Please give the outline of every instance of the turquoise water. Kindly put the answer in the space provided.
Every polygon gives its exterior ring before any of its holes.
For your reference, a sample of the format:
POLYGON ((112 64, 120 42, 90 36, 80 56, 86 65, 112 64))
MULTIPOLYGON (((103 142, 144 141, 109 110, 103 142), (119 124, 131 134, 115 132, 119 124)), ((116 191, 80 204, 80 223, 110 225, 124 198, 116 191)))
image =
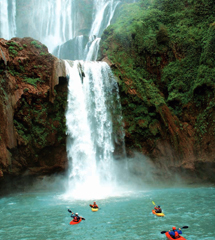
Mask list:
POLYGON ((80 239, 99 239, 144 239, 148 240, 157 239, 166 239, 164 234, 160 234, 161 231, 169 230, 173 225, 179 227, 187 225, 189 228, 183 230, 183 235, 186 239, 195 240, 199 239, 206 240, 210 240, 215 239, 215 232, 214 228, 215 218, 215 210, 214 206, 215 200, 215 188, 211 187, 198 187, 194 188, 173 188, 145 191, 128 192, 118 197, 113 197, 97 201, 101 209, 97 212, 92 212, 89 205, 93 201, 64 200, 63 195, 59 193, 32 192, 7 196, 0 199, 0 213, 1 217, 0 226, 0 239, 5 240, 26 240, 33 239, 37 240, 80 239), (69 225, 71 219, 68 208, 87 219, 79 224, 73 226, 69 225), (151 213, 153 206, 152 201, 161 205, 166 216, 162 218, 157 217, 151 213))

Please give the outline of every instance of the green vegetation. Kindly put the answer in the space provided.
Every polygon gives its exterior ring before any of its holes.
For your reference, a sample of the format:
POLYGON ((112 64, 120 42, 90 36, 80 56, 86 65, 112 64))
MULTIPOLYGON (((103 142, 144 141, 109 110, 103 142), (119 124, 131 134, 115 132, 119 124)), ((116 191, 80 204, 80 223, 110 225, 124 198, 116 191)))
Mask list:
POLYGON ((19 47, 18 43, 11 41, 7 42, 6 44, 10 46, 14 46, 19 47))
MULTIPOLYGON (((41 94, 41 97, 37 97, 31 96, 31 105, 23 94, 20 104, 20 108, 15 112, 14 117, 14 125, 19 135, 23 140, 25 145, 36 149, 40 149, 53 144, 57 141, 60 143, 65 141, 66 122, 65 117, 65 110, 67 98, 67 92, 65 91, 58 92, 56 97, 54 103, 47 101, 47 94, 45 98, 41 94)), ((28 89, 24 89, 24 92, 28 91, 28 89)))
POLYGON ((9 47, 8 49, 9 51, 9 55, 14 58, 15 57, 18 55, 18 52, 23 50, 23 47, 20 47, 18 43, 11 41, 10 41, 6 43, 9 47))
POLYGON ((36 48, 41 49, 42 49, 42 45, 37 41, 33 41, 32 40, 31 45, 34 45, 36 48))
POLYGON ((13 76, 20 76, 20 73, 18 72, 14 69, 14 66, 8 66, 7 69, 9 73, 13 76))
POLYGON ((40 83, 44 83, 44 81, 39 78, 30 78, 25 76, 23 80, 29 84, 35 86, 33 87, 37 87, 37 84, 40 83))
POLYGON ((103 34, 100 49, 100 54, 99 58, 106 56, 115 64, 114 72, 117 77, 120 88, 123 114, 126 125, 127 132, 133 136, 135 146, 138 147, 138 142, 146 140, 160 138, 162 134, 161 123, 164 131, 166 125, 165 120, 161 113, 162 106, 168 107, 173 115, 176 115, 177 119, 183 122, 183 108, 191 102, 193 103, 193 108, 189 110, 196 114, 196 121, 195 126, 201 134, 206 134, 208 127, 208 121, 211 110, 211 102, 214 101, 215 75, 215 20, 214 16, 215 8, 215 3, 211 0, 153 0, 142 0, 138 3, 123 6, 115 24, 108 27, 103 34))
POLYGON ((15 47, 11 46, 10 45, 9 50, 10 56, 14 57, 18 55, 18 53, 15 47))

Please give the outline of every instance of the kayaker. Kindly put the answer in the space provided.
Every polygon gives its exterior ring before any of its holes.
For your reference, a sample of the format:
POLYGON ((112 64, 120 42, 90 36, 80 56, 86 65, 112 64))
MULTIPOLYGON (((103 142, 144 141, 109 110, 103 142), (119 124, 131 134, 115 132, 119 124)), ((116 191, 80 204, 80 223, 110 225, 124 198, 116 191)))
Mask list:
POLYGON ((154 207, 156 213, 162 213, 162 208, 161 210, 160 205, 154 207))
POLYGON ((174 239, 180 238, 180 235, 178 234, 182 234, 181 228, 180 227, 177 231, 176 227, 172 227, 172 231, 169 230, 169 235, 174 239))
POLYGON ((72 213, 71 216, 72 217, 74 222, 79 222, 80 218, 80 216, 78 216, 78 213, 74 213, 76 214, 72 213))
POLYGON ((90 204, 89 206, 92 208, 98 208, 98 206, 95 201, 93 205, 90 204))

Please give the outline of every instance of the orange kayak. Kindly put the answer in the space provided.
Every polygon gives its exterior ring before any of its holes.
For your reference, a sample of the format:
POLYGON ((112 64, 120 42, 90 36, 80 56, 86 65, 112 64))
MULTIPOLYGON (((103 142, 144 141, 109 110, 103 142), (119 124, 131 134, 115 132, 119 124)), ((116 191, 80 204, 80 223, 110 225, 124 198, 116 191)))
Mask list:
MULTIPOLYGON (((168 240, 169 239, 173 240, 175 239, 171 237, 167 231, 165 234, 168 240)), ((183 240, 187 240, 183 237, 181 236, 178 238, 176 239, 183 240)))
POLYGON ((74 225, 79 223, 83 220, 82 219, 81 217, 79 221, 74 221, 73 219, 70 223, 70 225, 74 225))
POLYGON ((152 213, 156 215, 156 216, 163 217, 165 216, 164 213, 156 213, 156 211, 154 210, 152 210, 152 213))

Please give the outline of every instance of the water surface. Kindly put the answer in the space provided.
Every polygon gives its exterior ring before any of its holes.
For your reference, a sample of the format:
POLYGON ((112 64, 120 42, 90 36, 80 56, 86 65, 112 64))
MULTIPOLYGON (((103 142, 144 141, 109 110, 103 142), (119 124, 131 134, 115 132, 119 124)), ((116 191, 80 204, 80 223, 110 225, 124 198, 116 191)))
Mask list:
POLYGON ((165 235, 160 234, 161 231, 169 230, 173 225, 180 227, 187 225, 189 228, 183 230, 183 236, 187 239, 194 240, 199 239, 210 240, 214 239, 215 229, 214 231, 215 213, 213 206, 215 199, 215 188, 211 187, 198 187, 196 188, 172 188, 146 191, 126 192, 120 196, 99 200, 97 202, 101 209, 97 212, 91 212, 89 205, 93 201, 65 200, 62 194, 38 192, 32 192, 7 196, 0 199, 0 213, 1 217, 0 228, 0 239, 8 240, 33 239, 41 240, 68 239, 117 239, 145 239, 149 240, 156 239, 165 239, 165 235), (74 226, 69 225, 71 219, 68 208, 87 219, 79 224, 74 226), (153 206, 152 201, 161 205, 166 215, 164 218, 158 218, 151 213, 153 206))

